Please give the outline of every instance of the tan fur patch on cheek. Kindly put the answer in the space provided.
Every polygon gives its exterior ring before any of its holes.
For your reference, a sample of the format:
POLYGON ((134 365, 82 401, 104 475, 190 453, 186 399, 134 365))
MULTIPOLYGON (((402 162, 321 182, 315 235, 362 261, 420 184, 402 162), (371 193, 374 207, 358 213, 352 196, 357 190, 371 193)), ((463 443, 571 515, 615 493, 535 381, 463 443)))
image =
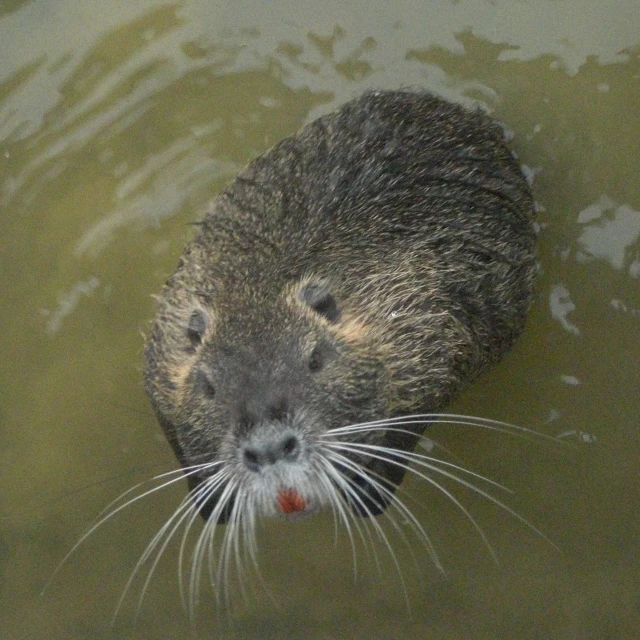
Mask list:
POLYGON ((365 342, 370 337, 370 330, 364 321, 356 317, 347 317, 342 319, 330 329, 336 338, 350 344, 357 344, 365 342))
POLYGON ((175 386, 176 391, 175 394, 175 403, 177 407, 182 407, 184 401, 186 389, 186 381, 193 368, 193 362, 186 362, 173 366, 171 369, 171 379, 175 386))

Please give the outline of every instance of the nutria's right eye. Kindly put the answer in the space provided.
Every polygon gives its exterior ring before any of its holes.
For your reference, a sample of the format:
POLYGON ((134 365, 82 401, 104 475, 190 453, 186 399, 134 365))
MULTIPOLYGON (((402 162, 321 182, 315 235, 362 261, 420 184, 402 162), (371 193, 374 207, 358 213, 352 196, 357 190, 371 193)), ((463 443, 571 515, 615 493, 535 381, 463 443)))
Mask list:
POLYGON ((187 337, 194 346, 201 343, 206 329, 206 315, 200 310, 194 310, 190 317, 187 329, 187 337))
POLYGON ((216 395, 216 391, 214 386, 208 375, 204 371, 199 371, 197 375, 197 379, 196 384, 198 389, 205 397, 209 399, 213 399, 216 395))
POLYGON ((324 360, 320 350, 316 347, 312 352, 309 361, 308 365, 311 372, 316 372, 323 368, 324 360))

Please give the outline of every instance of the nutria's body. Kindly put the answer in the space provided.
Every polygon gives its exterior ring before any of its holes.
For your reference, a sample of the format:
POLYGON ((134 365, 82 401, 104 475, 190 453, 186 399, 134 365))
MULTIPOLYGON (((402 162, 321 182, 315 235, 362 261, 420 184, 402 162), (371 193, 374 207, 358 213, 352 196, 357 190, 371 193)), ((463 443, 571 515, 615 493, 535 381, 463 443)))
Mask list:
MULTIPOLYGON (((401 451, 411 451, 417 436, 391 427, 344 431, 346 426, 442 409, 463 386, 508 350, 522 329, 531 298, 535 267, 532 197, 516 162, 504 144, 502 130, 483 116, 422 92, 371 92, 310 124, 251 163, 215 201, 159 298, 157 315, 146 348, 145 386, 157 414, 184 468, 202 514, 217 521, 257 514, 306 513, 328 504, 340 510, 336 496, 342 495, 355 511, 368 516, 383 511, 405 471, 391 453, 382 460, 360 446, 374 444, 401 451)), ((408 425, 417 435, 424 427, 408 425)))

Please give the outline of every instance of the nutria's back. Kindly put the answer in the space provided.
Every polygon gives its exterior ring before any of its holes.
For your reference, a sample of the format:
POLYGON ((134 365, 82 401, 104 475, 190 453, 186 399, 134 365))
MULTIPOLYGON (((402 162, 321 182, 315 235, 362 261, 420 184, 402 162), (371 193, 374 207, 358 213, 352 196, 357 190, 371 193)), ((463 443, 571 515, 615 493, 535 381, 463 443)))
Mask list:
MULTIPOLYGON (((516 162, 504 144, 502 130, 483 116, 423 92, 370 92, 314 122, 252 162, 217 199, 163 291, 146 351, 145 385, 157 413, 183 465, 203 464, 202 473, 191 476, 191 487, 200 491, 209 483, 212 494, 196 498, 204 513, 227 518, 240 498, 265 514, 298 511, 332 502, 327 486, 361 493, 363 502, 348 498, 357 511, 370 515, 382 509, 388 500, 382 491, 400 481, 405 471, 393 461, 354 456, 361 473, 345 463, 337 472, 350 479, 345 486, 330 474, 325 487, 313 481, 327 460, 320 443, 326 434, 350 424, 439 410, 489 363, 498 359, 520 334, 531 299, 535 267, 532 196, 516 162), (373 476, 386 483, 373 489, 368 484, 373 476), (220 468, 225 469, 225 481, 212 479, 220 468), (281 498, 291 490, 302 502, 281 498)), ((380 430, 356 438, 404 450, 413 446, 414 437, 380 430)))

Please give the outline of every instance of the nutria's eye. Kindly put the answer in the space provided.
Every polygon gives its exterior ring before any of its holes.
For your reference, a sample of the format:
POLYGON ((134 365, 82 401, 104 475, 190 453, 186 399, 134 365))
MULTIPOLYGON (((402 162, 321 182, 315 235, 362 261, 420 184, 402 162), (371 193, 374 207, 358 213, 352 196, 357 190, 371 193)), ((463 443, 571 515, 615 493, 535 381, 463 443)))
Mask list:
POLYGON ((187 328, 187 336, 192 344, 192 345, 201 344, 203 336, 206 329, 206 315, 200 310, 194 310, 191 314, 187 328))
POLYGON ((308 365, 311 372, 316 372, 323 368, 324 363, 324 359, 318 348, 316 347, 311 354, 308 365))
POLYGON ((313 310, 331 322, 335 322, 339 319, 340 312, 335 298, 329 290, 324 285, 316 283, 307 283, 301 290, 299 295, 300 299, 310 306, 313 310))
POLYGON ((214 386, 208 375, 204 371, 199 371, 197 375, 197 379, 196 384, 199 391, 207 398, 211 399, 215 397, 216 391, 214 386))

